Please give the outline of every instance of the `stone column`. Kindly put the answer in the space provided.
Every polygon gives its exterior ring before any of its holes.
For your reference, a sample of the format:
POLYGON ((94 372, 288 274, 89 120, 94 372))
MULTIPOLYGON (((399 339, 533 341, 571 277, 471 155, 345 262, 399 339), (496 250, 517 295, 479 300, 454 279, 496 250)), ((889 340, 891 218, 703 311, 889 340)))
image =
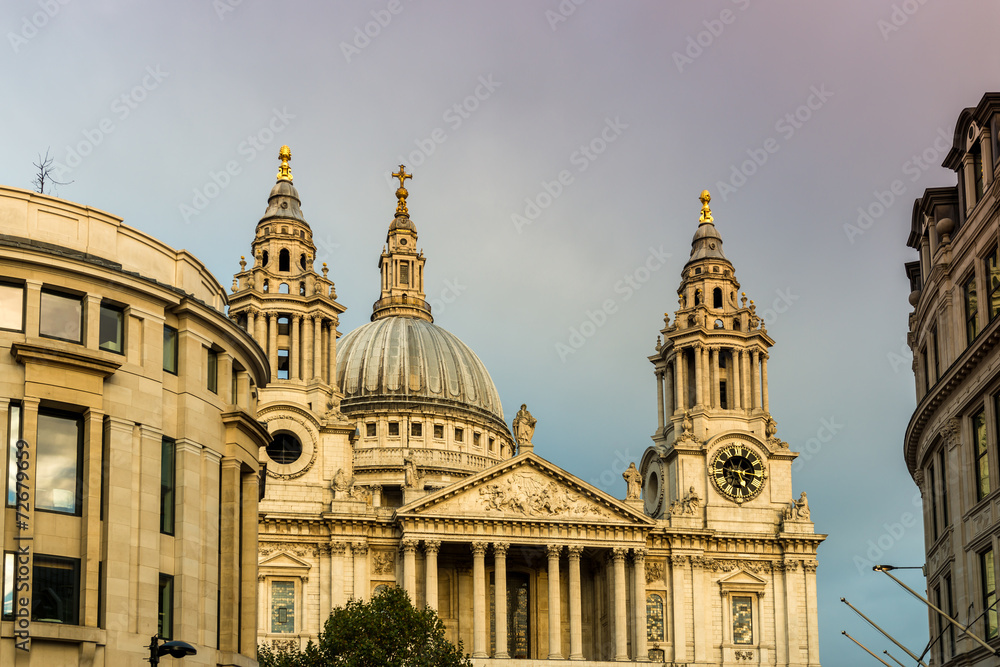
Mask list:
POLYGON ((741 396, 742 387, 741 380, 741 355, 739 350, 735 348, 731 350, 731 379, 733 402, 732 409, 740 410, 742 405, 741 396))
POLYGON ((633 582, 634 586, 633 595, 634 615, 633 660, 643 662, 648 661, 646 610, 646 594, 645 557, 646 553, 644 549, 634 549, 634 573, 633 582))
POLYGON ((768 392, 767 369, 767 362, 769 355, 765 353, 762 356, 761 363, 762 407, 765 412, 769 412, 768 392))
POLYGON ((695 398, 693 407, 697 408, 702 406, 704 401, 704 390, 703 386, 704 382, 704 373, 703 368, 705 364, 703 360, 702 347, 697 343, 693 348, 694 357, 695 389, 695 398))
POLYGON ((678 349, 674 356, 675 396, 675 403, 676 411, 683 413, 687 406, 688 399, 687 382, 685 368, 684 349, 678 349))
POLYGON ((562 660, 561 643, 560 595, 560 584, 559 561, 562 549, 562 545, 548 545, 547 549, 548 561, 548 621, 549 647, 548 660, 562 660))
POLYGON ((656 371, 655 375, 656 379, 657 399, 658 432, 662 432, 664 425, 664 373, 660 371, 656 371))
POLYGON ((485 572, 485 560, 486 542, 477 541, 472 543, 473 563, 473 649, 472 658, 483 658, 488 657, 486 650, 486 595, 485 572))
POLYGON ((676 410, 676 399, 673 393, 674 384, 673 371, 673 366, 668 363, 665 368, 664 384, 666 397, 665 410, 666 415, 672 415, 676 410))
POLYGON ((318 544, 320 575, 319 600, 319 626, 317 630, 321 629, 326 618, 328 618, 331 612, 331 591, 332 587, 331 582, 332 549, 330 543, 318 544))
POLYGON ((312 327, 313 316, 309 315, 303 316, 302 347, 302 379, 307 382, 313 377, 313 345, 312 341, 313 325, 312 327))
POLYGON ((710 348, 710 380, 712 388, 712 407, 719 409, 722 405, 721 400, 721 376, 719 359, 720 353, 720 349, 714 346, 710 348))
POLYGON ((493 546, 494 560, 494 577, 495 581, 494 594, 495 641, 496 647, 494 657, 498 659, 508 659, 507 597, 506 576, 506 555, 510 544, 503 542, 494 542, 493 546))
MULTIPOLYGON (((786 617, 791 618, 797 609, 800 596, 798 569, 799 561, 789 560, 784 562, 785 603, 786 617)), ((787 626, 787 641, 788 645, 787 652, 790 661, 800 655, 800 648, 801 644, 800 633, 803 629, 799 623, 789 622, 787 626)))
MULTIPOLYGON (((239 551, 240 517, 240 479, 241 465, 238 460, 226 457, 221 460, 220 536, 220 564, 221 578, 219 584, 220 610, 219 651, 239 652, 239 619, 240 568, 241 560, 239 551)), ((157 607, 153 606, 151 612, 155 615, 157 607)))
POLYGON ((267 345, 266 318, 261 310, 256 308, 252 310, 256 315, 256 333, 254 334, 254 338, 262 348, 266 349, 267 345))
POLYGON ((344 557, 346 550, 347 544, 343 542, 331 542, 331 606, 335 608, 344 605, 346 601, 344 593, 344 557))
POLYGON ((247 317, 246 330, 252 338, 256 339, 255 312, 253 308, 248 308, 246 312, 247 317))
POLYGON ((413 605, 416 606, 416 560, 415 558, 418 541, 413 539, 403 539, 401 542, 401 549, 403 553, 403 579, 404 589, 407 593, 413 605))
POLYGON ((372 506, 375 508, 381 507, 382 503, 382 493, 383 489, 382 485, 378 483, 373 483, 369 488, 372 495, 372 506))
POLYGON ((318 315, 313 318, 314 329, 313 342, 313 375, 312 379, 318 381, 322 381, 322 316, 318 315))
POLYGON ((328 382, 331 386, 336 384, 336 351, 337 335, 336 322, 331 320, 329 324, 328 357, 328 382))
POLYGON ((628 661, 627 640, 626 576, 625 567, 625 561, 628 549, 623 547, 617 547, 612 550, 614 577, 614 605, 615 627, 615 661, 628 661))
POLYGON ((245 656, 256 656, 257 606, 251 603, 257 594, 258 584, 257 576, 258 556, 256 545, 258 541, 258 522, 257 501, 259 489, 259 473, 255 470, 244 470, 241 475, 242 497, 245 501, 239 509, 242 528, 243 552, 241 556, 241 608, 242 612, 241 625, 240 652, 245 656))
POLYGON ((441 543, 441 540, 424 540, 425 557, 425 565, 426 569, 425 576, 425 597, 426 605, 437 611, 439 606, 438 593, 438 555, 441 543))
POLYGON ((364 601, 368 599, 369 576, 368 571, 368 544, 364 542, 354 542, 351 546, 354 559, 354 591, 353 598, 357 600, 364 601))
POLYGON ((755 410, 760 407, 759 396, 759 389, 760 385, 759 376, 759 351, 755 349, 751 354, 751 409, 755 410))
POLYGON ((684 603, 684 596, 677 593, 685 590, 685 567, 688 559, 687 555, 676 555, 671 556, 671 582, 674 593, 673 598, 673 625, 674 663, 687 663, 687 630, 686 607, 684 603))
POLYGON ((583 546, 568 546, 569 564, 569 609, 570 631, 570 660, 583 660, 582 645, 582 625, 580 565, 583 546))
POLYGON ((712 395, 711 390, 711 376, 710 351, 707 346, 702 346, 702 364, 703 382, 702 386, 704 394, 703 393, 702 404, 705 407, 710 407, 711 399, 712 395))
POLYGON ((267 354, 272 382, 277 378, 278 359, 277 348, 277 315, 274 313, 267 313, 268 342, 267 347, 267 354))
MULTIPOLYGON (((802 561, 805 580, 805 597, 806 609, 816 609, 818 604, 817 597, 816 575, 817 561, 802 561)), ((807 630, 808 660, 810 665, 820 665, 818 630, 818 614, 808 614, 807 630)))
POLYGON ((299 362, 301 351, 300 338, 299 331, 300 333, 301 315, 295 314, 292 315, 290 324, 291 328, 291 348, 289 352, 290 358, 290 379, 297 380, 301 379, 299 362))

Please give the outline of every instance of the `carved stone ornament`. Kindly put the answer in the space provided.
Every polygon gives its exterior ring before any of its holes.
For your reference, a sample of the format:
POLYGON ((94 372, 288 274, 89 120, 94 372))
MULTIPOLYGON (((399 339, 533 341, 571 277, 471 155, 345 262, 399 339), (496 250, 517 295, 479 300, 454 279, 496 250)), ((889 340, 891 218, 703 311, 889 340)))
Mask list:
POLYGON ((586 518, 591 517, 608 518, 612 516, 608 511, 586 501, 578 494, 572 492, 551 480, 543 480, 531 475, 514 473, 496 482, 484 485, 479 492, 486 506, 490 510, 532 517, 548 517, 557 516, 571 518, 586 518))
POLYGON ((268 542, 259 542, 258 547, 258 552, 260 556, 265 557, 276 552, 280 552, 294 555, 300 557, 314 556, 318 554, 318 545, 302 543, 268 542))
POLYGON ((791 501, 789 505, 783 510, 783 519, 786 521, 808 521, 810 518, 810 511, 808 505, 807 494, 803 491, 800 495, 799 499, 791 501))
POLYGON ((626 500, 636 500, 640 499, 640 495, 642 483, 642 476, 637 470, 634 462, 631 462, 629 466, 622 475, 627 485, 626 500))
POLYGON ((705 569, 710 569, 716 572, 729 572, 737 570, 742 570, 756 574, 766 573, 772 570, 772 563, 769 561, 763 561, 736 559, 730 560, 712 559, 711 567, 705 569))
POLYGON ((679 443, 697 444, 698 442, 693 430, 693 421, 690 415, 690 411, 685 410, 681 425, 681 434, 675 439, 679 443))
POLYGON ((816 572, 818 565, 818 561, 802 561, 802 565, 805 572, 813 573, 816 572))
POLYGON ((735 659, 738 661, 754 661, 754 651, 750 650, 735 650, 735 659))
POLYGON ((961 444, 961 421, 955 417, 948 419, 941 432, 942 438, 949 447, 953 447, 961 444))
POLYGON ((671 562, 674 567, 677 567, 686 565, 689 557, 686 555, 671 555, 671 562))
POLYGON ((649 583, 662 580, 664 569, 663 563, 656 561, 647 561, 645 565, 646 582, 649 583))
POLYGON ((395 570, 395 554, 391 552, 380 552, 373 552, 372 562, 373 572, 380 575, 392 574, 395 570))
POLYGON ((688 515, 695 515, 700 507, 700 498, 692 485, 683 499, 675 501, 670 505, 668 512, 673 516, 688 515))

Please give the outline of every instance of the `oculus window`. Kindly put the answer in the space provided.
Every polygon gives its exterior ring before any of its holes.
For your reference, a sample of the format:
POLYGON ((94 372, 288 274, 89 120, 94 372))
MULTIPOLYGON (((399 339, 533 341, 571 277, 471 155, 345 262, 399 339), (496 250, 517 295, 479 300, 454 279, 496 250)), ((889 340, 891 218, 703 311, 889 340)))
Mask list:
POLYGON ((24 296, 25 292, 23 286, 0 283, 0 329, 23 331, 24 319, 24 296))
POLYGON ((39 330, 40 336, 78 343, 82 342, 82 326, 83 304, 81 298, 54 292, 42 290, 40 301, 39 330))
POLYGON ((299 459, 302 453, 302 447, 301 443, 295 436, 288 433, 278 433, 267 447, 266 450, 269 457, 278 464, 288 465, 293 463, 299 459))
POLYGON ((35 509, 70 514, 79 514, 81 507, 82 472, 80 463, 82 447, 82 425, 80 416, 66 413, 39 411, 37 422, 37 449, 35 465, 35 509))

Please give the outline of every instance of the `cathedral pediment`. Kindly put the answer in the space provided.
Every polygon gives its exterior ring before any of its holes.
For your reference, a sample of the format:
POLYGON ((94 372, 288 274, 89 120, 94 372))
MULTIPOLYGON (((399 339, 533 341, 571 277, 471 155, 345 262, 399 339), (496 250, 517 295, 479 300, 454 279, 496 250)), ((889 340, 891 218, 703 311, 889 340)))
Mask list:
POLYGON ((277 552, 258 562, 258 568, 301 569, 309 570, 311 566, 308 562, 288 553, 282 552, 277 552))
POLYGON ((723 592, 750 592, 763 593, 767 585, 766 580, 741 568, 719 579, 718 582, 723 592))
POLYGON ((397 517, 454 517, 464 519, 473 517, 491 520, 505 520, 555 522, 569 522, 652 525, 654 521, 638 511, 532 453, 525 453, 451 486, 437 491, 397 510, 397 517))

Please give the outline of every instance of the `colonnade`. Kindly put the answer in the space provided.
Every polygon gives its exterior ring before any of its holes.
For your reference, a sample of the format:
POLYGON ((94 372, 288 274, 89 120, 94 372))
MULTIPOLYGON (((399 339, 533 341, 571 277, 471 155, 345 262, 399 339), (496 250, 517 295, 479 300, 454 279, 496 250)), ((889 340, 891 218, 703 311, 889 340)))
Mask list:
POLYGON ((675 348, 665 364, 656 370, 659 427, 663 428, 668 416, 694 409, 724 409, 750 412, 761 410, 769 412, 767 373, 768 353, 761 350, 696 343, 675 348), (722 395, 722 381, 726 381, 726 393, 722 395))
POLYGON ((332 384, 336 377, 336 322, 320 314, 304 314, 263 311, 258 308, 250 308, 245 311, 247 319, 246 329, 267 353, 272 379, 278 379, 279 350, 287 350, 289 359, 288 380, 319 381, 332 384), (282 317, 288 318, 289 342, 287 347, 278 347, 278 320, 282 317))

